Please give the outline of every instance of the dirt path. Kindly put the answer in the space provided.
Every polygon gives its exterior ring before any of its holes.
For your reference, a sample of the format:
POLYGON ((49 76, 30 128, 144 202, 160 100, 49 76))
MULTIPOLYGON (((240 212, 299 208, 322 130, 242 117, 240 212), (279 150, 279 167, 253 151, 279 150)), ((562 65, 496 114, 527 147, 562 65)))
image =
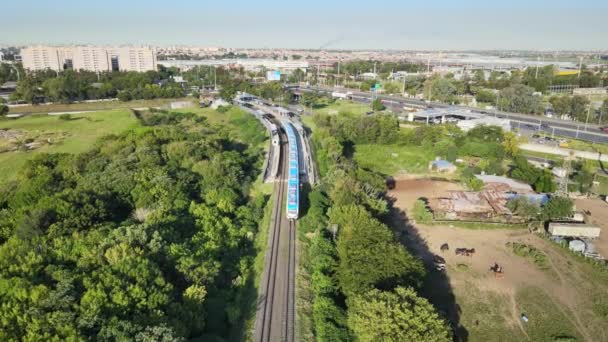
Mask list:
POLYGON ((510 297, 512 318, 514 322, 519 328, 524 335, 530 340, 529 336, 525 330, 518 312, 517 305, 514 294, 509 295, 509 299, 510 297))

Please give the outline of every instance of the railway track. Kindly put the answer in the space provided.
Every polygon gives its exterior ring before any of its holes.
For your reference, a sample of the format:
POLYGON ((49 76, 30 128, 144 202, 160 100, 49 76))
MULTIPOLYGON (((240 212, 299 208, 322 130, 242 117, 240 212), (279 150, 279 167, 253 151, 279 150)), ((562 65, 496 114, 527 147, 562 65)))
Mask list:
POLYGON ((275 188, 275 201, 271 218, 269 237, 269 249, 266 254, 265 269, 260 286, 259 296, 254 335, 254 341, 258 342, 275 341, 285 341, 290 342, 295 341, 295 259, 296 255, 295 244, 295 222, 286 219, 285 210, 288 169, 288 150, 286 146, 287 137, 281 132, 280 137, 281 144, 279 165, 279 175, 275 188))

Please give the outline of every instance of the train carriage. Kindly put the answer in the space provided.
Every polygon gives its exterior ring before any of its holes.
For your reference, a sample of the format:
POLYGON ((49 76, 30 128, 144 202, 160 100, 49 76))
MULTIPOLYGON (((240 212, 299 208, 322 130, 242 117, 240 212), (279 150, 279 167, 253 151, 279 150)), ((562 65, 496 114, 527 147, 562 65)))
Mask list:
POLYGON ((291 123, 285 121, 282 123, 288 138, 289 154, 287 189, 287 199, 286 203, 287 215, 287 219, 294 220, 298 218, 299 210, 299 168, 298 149, 295 130, 291 123))

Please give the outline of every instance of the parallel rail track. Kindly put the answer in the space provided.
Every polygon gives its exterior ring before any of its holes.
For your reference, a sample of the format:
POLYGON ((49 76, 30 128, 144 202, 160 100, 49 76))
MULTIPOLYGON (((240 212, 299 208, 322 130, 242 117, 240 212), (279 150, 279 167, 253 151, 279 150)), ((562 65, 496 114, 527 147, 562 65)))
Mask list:
POLYGON ((279 165, 279 177, 277 181, 276 194, 269 234, 269 249, 266 256, 266 270, 261 283, 261 288, 254 334, 254 341, 258 342, 277 341, 284 341, 291 342, 295 341, 295 266, 296 255, 295 242, 295 221, 290 221, 286 219, 284 210, 286 201, 285 195, 287 186, 288 170, 288 150, 285 146, 287 139, 284 133, 280 133, 280 139, 281 143, 279 165))

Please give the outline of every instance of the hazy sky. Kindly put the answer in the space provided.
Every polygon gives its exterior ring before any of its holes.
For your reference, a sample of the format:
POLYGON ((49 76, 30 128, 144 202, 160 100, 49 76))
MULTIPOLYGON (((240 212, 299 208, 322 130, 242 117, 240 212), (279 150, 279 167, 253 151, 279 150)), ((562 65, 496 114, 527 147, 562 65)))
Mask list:
POLYGON ((3 3, 0 24, 0 44, 65 43, 140 44, 168 45, 173 44, 189 44, 202 46, 316 48, 326 44, 328 48, 440 49, 538 49, 543 50, 566 49, 608 49, 608 0, 502 0, 435 0, 419 1, 397 0, 343 1, 315 0, 215 1, 197 0, 14 0, 3 3))

